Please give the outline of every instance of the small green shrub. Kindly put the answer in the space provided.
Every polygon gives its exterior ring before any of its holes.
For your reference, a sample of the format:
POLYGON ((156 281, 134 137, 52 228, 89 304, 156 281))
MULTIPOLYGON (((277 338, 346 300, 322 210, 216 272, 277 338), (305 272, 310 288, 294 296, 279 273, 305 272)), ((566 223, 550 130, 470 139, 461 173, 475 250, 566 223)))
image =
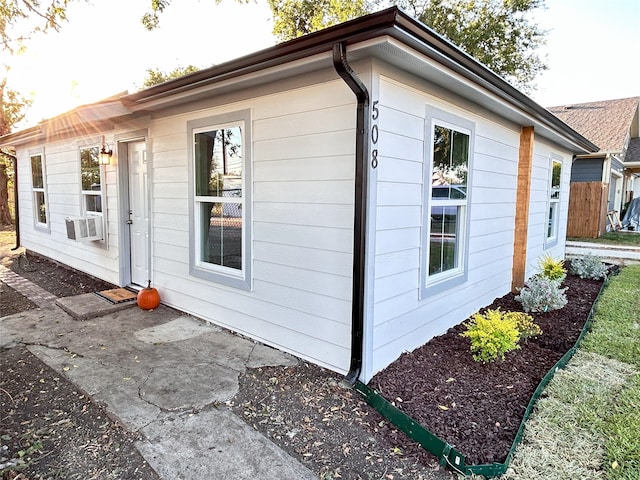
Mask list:
POLYGON ((564 267, 564 261, 559 259, 557 260, 553 258, 549 253, 540 258, 539 264, 540 274, 544 276, 550 280, 556 281, 561 284, 566 277, 567 271, 564 267))
POLYGON ((571 261, 571 269, 572 273, 579 276, 584 279, 585 278, 597 280, 598 279, 606 278, 608 271, 608 267, 603 263, 601 258, 595 255, 590 254, 576 258, 571 261))
POLYGON ((474 360, 485 363, 492 362, 499 358, 504 361, 504 355, 508 352, 520 348, 518 344, 520 339, 527 338, 541 333, 540 328, 534 324, 531 316, 520 312, 502 312, 498 309, 494 310, 489 309, 483 314, 475 313, 465 325, 466 331, 459 335, 471 339, 471 350, 474 360))
POLYGON ((567 300, 565 292, 568 288, 560 288, 560 283, 541 275, 535 275, 525 282, 525 286, 520 290, 520 294, 514 298, 521 303, 525 312, 544 312, 556 310, 562 308, 567 304, 567 300))
POLYGON ((536 324, 534 322, 532 317, 526 313, 520 312, 512 312, 510 311, 503 314, 503 318, 509 318, 514 320, 520 336, 520 340, 524 340, 535 337, 541 334, 542 332, 541 328, 536 324))

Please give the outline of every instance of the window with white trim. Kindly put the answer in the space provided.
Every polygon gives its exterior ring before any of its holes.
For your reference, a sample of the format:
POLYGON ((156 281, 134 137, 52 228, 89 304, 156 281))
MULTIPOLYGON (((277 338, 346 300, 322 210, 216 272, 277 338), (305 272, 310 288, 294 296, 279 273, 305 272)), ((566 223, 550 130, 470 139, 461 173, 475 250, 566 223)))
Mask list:
POLYGON ((553 156, 550 162, 549 196, 547 223, 546 242, 550 243, 557 240, 559 220, 558 218, 559 212, 562 168, 562 160, 553 156))
POLYGON ((423 296, 428 290, 434 292, 446 289, 465 280, 467 275, 466 266, 468 218, 469 178, 473 141, 474 123, 434 108, 429 108, 427 118, 427 159, 428 163, 425 169, 425 183, 423 251, 422 267, 423 271, 422 290, 423 296))
POLYGON ((192 187, 193 194, 191 272, 196 276, 243 288, 249 288, 249 234, 248 196, 248 167, 250 149, 248 145, 248 114, 241 112, 237 115, 230 114, 189 123, 192 152, 192 187))
POLYGON ((35 227, 48 228, 48 209, 46 191, 46 176, 45 171, 44 158, 42 153, 30 155, 33 200, 34 218, 35 227))
POLYGON ((99 146, 80 148, 81 182, 82 213, 101 215, 103 210, 102 174, 99 159, 99 146))

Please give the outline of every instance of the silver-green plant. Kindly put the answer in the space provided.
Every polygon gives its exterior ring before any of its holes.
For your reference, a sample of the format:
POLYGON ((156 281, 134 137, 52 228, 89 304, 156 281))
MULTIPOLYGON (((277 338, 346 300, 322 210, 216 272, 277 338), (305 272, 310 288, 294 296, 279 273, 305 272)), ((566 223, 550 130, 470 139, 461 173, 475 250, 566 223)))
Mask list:
POLYGON ((608 271, 608 266, 603 262, 601 257, 591 254, 590 254, 572 259, 571 264, 571 272, 581 278, 593 279, 596 280, 606 278, 608 271))
POLYGON ((520 294, 514 298, 521 303, 525 312, 547 312, 563 308, 567 303, 566 293, 567 288, 560 288, 560 283, 556 280, 551 280, 543 275, 535 275, 526 281, 524 287, 520 290, 520 294))

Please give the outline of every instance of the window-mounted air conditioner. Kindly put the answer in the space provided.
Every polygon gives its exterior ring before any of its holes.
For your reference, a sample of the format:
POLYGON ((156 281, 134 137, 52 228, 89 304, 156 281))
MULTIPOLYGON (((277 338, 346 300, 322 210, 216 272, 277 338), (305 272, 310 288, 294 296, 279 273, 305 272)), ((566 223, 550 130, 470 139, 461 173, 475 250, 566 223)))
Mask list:
POLYGON ((79 241, 89 241, 102 240, 103 237, 102 232, 102 217, 77 217, 75 218, 66 218, 65 220, 68 239, 79 241))

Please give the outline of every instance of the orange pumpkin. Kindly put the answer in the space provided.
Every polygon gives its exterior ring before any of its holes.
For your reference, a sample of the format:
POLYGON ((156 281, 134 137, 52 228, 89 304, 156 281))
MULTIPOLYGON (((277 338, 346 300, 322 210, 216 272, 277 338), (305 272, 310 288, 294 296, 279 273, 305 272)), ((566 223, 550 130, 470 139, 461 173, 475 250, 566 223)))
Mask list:
POLYGON ((139 291, 137 295, 137 303, 140 308, 146 310, 150 310, 154 309, 158 307, 160 303, 160 297, 157 289, 150 286, 150 280, 147 286, 139 291))

